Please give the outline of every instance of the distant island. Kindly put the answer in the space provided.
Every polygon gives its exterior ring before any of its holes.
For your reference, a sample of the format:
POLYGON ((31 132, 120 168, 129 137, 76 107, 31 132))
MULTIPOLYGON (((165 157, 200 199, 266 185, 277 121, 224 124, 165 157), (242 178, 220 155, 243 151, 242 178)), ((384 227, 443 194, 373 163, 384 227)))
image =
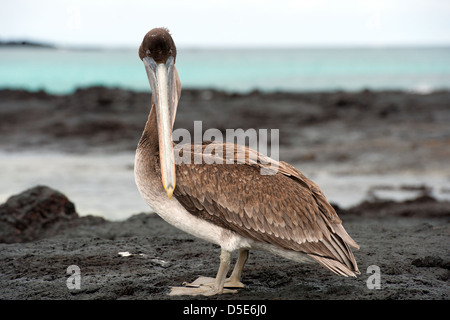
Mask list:
POLYGON ((46 43, 41 43, 32 41, 22 40, 23 41, 20 40, 16 41, 0 41, 0 47, 20 47, 24 46, 29 47, 51 48, 56 48, 54 45, 46 43))
POLYGON ((90 46, 64 46, 47 43, 43 42, 24 40, 16 40, 4 41, 0 40, 0 48, 5 47, 25 47, 40 48, 55 49, 59 49, 75 51, 91 51, 106 50, 102 47, 90 46))

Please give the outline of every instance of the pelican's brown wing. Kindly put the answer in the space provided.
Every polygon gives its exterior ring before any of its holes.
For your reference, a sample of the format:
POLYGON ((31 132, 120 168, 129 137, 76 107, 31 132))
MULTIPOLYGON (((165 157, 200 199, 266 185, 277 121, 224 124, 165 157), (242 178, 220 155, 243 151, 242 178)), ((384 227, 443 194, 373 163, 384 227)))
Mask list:
MULTIPOLYGON (((261 175, 263 165, 258 161, 246 161, 240 164, 177 164, 176 169, 176 187, 173 195, 190 213, 251 239, 272 244, 280 247, 305 253, 335 273, 347 276, 359 273, 356 262, 348 245, 359 248, 343 228, 339 218, 318 187, 293 167, 283 162, 277 162, 277 173, 270 175, 261 175)), ((248 152, 257 152, 246 148, 248 152)))

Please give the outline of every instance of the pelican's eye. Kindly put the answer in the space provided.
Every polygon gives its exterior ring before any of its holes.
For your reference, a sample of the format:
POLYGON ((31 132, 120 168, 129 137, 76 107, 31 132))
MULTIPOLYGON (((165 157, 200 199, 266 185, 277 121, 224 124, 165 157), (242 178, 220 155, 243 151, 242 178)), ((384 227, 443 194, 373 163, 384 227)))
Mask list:
POLYGON ((146 53, 147 56, 151 56, 151 54, 150 50, 147 50, 146 53))

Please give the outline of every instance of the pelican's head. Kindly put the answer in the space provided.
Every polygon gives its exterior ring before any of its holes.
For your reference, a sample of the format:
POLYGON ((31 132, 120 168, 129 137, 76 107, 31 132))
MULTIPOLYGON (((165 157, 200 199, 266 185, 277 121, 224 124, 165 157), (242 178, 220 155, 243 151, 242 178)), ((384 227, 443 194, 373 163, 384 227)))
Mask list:
POLYGON ((163 187, 171 199, 176 184, 175 166, 172 137, 172 128, 174 123, 179 97, 181 93, 181 87, 175 63, 177 52, 175 44, 168 30, 164 28, 155 28, 148 32, 145 36, 139 49, 139 56, 144 64, 152 91, 152 106, 155 108, 157 119, 159 142, 159 152, 163 187))

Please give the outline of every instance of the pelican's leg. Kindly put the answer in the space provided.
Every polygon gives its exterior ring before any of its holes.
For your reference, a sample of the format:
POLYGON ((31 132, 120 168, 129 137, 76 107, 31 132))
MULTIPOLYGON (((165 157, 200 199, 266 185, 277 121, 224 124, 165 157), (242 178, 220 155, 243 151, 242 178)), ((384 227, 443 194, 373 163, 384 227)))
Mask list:
POLYGON ((249 250, 247 249, 240 249, 238 259, 231 275, 225 282, 225 287, 234 288, 243 288, 244 284, 239 280, 241 280, 243 268, 248 258, 249 250))
POLYGON ((213 283, 211 283, 210 278, 201 277, 195 281, 191 284, 186 284, 186 287, 173 287, 169 295, 214 295, 224 293, 235 293, 238 291, 234 290, 224 289, 225 279, 230 267, 231 253, 223 249, 222 248, 220 258, 220 264, 218 272, 216 277, 213 283), (203 278, 210 280, 205 283, 196 283, 199 279, 203 278))
MULTIPOLYGON (((231 256, 231 252, 230 252, 223 249, 221 251, 220 260, 220 264, 218 272, 213 286, 211 291, 210 291, 208 295, 221 294, 224 290, 224 286, 226 278, 226 276, 230 268, 231 256)), ((231 293, 235 293, 238 291, 234 290, 229 290, 225 289, 231 293)))
MULTIPOLYGON (((246 249, 240 249, 238 258, 232 273, 230 277, 225 280, 224 288, 244 288, 244 284, 240 282, 242 274, 243 268, 248 258, 249 251, 246 249)), ((194 287, 207 286, 212 287, 217 279, 214 278, 201 276, 191 283, 186 282, 182 284, 188 287, 194 287)))

